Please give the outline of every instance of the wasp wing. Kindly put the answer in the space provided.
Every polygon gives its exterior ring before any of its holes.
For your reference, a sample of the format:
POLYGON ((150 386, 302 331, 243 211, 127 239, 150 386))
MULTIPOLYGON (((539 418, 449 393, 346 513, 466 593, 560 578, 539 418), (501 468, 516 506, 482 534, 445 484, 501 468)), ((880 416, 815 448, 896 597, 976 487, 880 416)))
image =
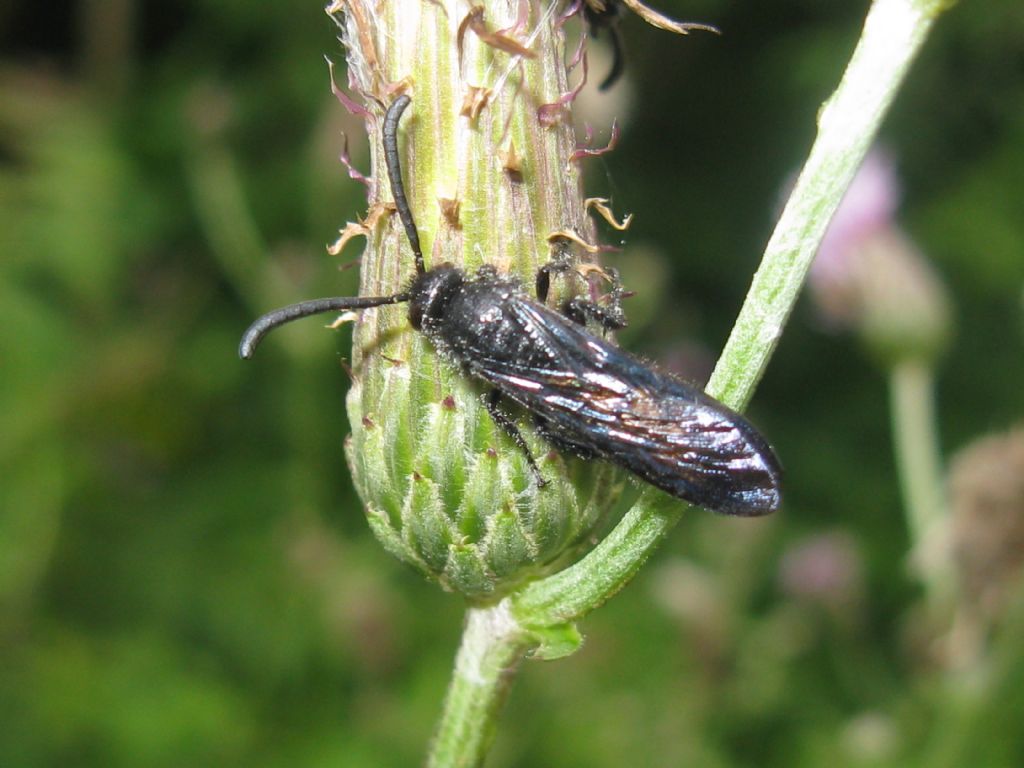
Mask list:
POLYGON ((662 373, 550 309, 524 297, 507 305, 507 317, 518 328, 514 338, 523 340, 523 348, 515 354, 489 354, 488 348, 473 349, 471 371, 535 414, 542 428, 554 441, 613 462, 676 497, 720 513, 744 516, 768 514, 779 507, 781 468, 770 446, 746 419, 701 392, 662 373))

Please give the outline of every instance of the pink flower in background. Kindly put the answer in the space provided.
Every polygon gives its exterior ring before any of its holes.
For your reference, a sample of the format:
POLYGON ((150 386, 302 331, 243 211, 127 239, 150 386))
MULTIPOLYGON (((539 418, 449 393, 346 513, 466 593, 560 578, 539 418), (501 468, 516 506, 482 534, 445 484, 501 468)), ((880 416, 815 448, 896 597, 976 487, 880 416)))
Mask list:
POLYGON ((862 559, 859 548, 852 536, 843 532, 832 532, 813 536, 791 546, 784 554, 779 567, 778 581, 782 591, 791 597, 836 608, 857 604, 863 591, 862 559))
POLYGON ((930 359, 944 348, 949 328, 949 305, 944 285, 930 262, 894 220, 901 194, 894 163, 885 151, 874 150, 867 156, 830 224, 809 274, 810 291, 825 322, 835 328, 848 328, 859 333, 871 352, 887 365, 909 358, 930 359))
POLYGON ((842 269, 845 254, 859 242, 879 229, 892 224, 902 194, 892 157, 886 150, 874 149, 866 157, 844 197, 826 232, 811 271, 813 280, 815 273, 823 273, 826 277, 831 269, 842 269))
POLYGON ((857 173, 827 229, 809 273, 809 284, 824 318, 831 324, 842 326, 854 324, 857 312, 855 291, 858 248, 878 232, 892 227, 901 196, 901 190, 891 154, 876 148, 868 154, 857 173))

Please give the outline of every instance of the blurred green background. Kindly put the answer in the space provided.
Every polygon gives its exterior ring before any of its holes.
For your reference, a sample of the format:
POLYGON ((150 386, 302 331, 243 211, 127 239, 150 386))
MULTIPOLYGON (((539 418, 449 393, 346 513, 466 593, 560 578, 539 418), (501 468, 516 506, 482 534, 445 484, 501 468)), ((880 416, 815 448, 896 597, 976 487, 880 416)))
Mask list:
MULTIPOLYGON (((369 534, 343 462, 346 333, 324 332, 314 321, 285 330, 257 362, 242 366, 234 351, 240 333, 256 313, 302 298, 355 292, 357 245, 335 260, 323 250, 341 226, 365 211, 365 193, 338 161, 344 130, 357 167, 368 169, 363 130, 331 96, 324 54, 344 62, 334 26, 316 2, 86 0, 40 4, 14 0, 0 9, 0 766, 406 766, 420 762, 440 705, 461 626, 461 604, 388 557, 369 534)), ((833 333, 806 299, 800 303, 750 411, 788 466, 786 506, 773 520, 747 521, 689 514, 628 590, 583 623, 586 647, 568 660, 525 666, 509 701, 490 765, 1014 766, 1024 762, 1024 612, 1013 598, 985 626, 983 648, 968 670, 952 670, 935 651, 949 627, 925 615, 922 590, 907 568, 908 538, 894 465, 886 377, 853 336, 833 333), (807 568, 819 589, 793 588, 791 569, 807 568)), ((586 108, 601 137, 616 114, 624 131, 617 151, 587 165, 588 190, 637 215, 623 252, 609 257, 637 293, 623 344, 703 376, 724 342, 772 225, 783 187, 811 144, 816 110, 842 74, 867 4, 778 0, 760 3, 662 1, 666 14, 718 24, 724 35, 678 38, 626 17, 627 81, 586 108)), ((1019 0, 960 5, 942 19, 882 132, 904 179, 901 223, 942 274, 955 308, 954 338, 939 367, 939 428, 945 457, 989 432, 1005 431, 1024 416, 1024 9, 1019 0)))

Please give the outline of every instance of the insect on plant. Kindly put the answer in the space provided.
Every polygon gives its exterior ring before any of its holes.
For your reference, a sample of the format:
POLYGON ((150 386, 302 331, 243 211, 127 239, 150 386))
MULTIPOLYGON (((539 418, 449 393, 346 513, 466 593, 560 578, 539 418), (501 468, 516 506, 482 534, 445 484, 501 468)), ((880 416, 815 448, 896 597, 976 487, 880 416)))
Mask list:
POLYGON ((546 483, 515 421, 501 406, 502 398, 514 402, 531 414, 540 435, 556 448, 585 458, 609 461, 674 496, 716 512, 741 516, 765 515, 779 508, 781 467, 769 444, 747 420, 703 393, 657 370, 585 328, 587 318, 610 330, 626 324, 617 306, 604 307, 580 298, 569 299, 559 312, 546 305, 551 275, 572 268, 557 258, 537 272, 535 298, 530 298, 517 280, 499 275, 493 267, 483 266, 472 276, 447 262, 427 270, 403 184, 397 141, 398 123, 411 98, 403 94, 389 107, 382 127, 385 158, 395 204, 414 255, 416 274, 406 291, 387 296, 327 298, 302 302, 267 313, 253 323, 242 338, 238 354, 247 360, 268 331, 292 320, 316 314, 407 303, 410 326, 426 335, 436 350, 469 375, 493 387, 484 402, 492 418, 524 452, 539 485, 546 483))

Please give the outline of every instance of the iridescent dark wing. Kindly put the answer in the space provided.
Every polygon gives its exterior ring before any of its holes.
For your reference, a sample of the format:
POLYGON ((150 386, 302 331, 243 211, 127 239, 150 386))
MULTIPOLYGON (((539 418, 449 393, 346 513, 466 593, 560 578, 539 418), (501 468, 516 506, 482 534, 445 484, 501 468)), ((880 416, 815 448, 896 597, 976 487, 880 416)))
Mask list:
POLYGON ((535 415, 541 427, 553 441, 615 463, 670 494, 713 511, 732 515, 753 516, 774 512, 780 504, 781 467, 770 446, 746 419, 700 392, 660 372, 548 308, 525 298, 508 304, 508 318, 518 326, 519 338, 529 339, 529 354, 488 355, 486 349, 473 350, 471 373, 487 381, 535 415))

